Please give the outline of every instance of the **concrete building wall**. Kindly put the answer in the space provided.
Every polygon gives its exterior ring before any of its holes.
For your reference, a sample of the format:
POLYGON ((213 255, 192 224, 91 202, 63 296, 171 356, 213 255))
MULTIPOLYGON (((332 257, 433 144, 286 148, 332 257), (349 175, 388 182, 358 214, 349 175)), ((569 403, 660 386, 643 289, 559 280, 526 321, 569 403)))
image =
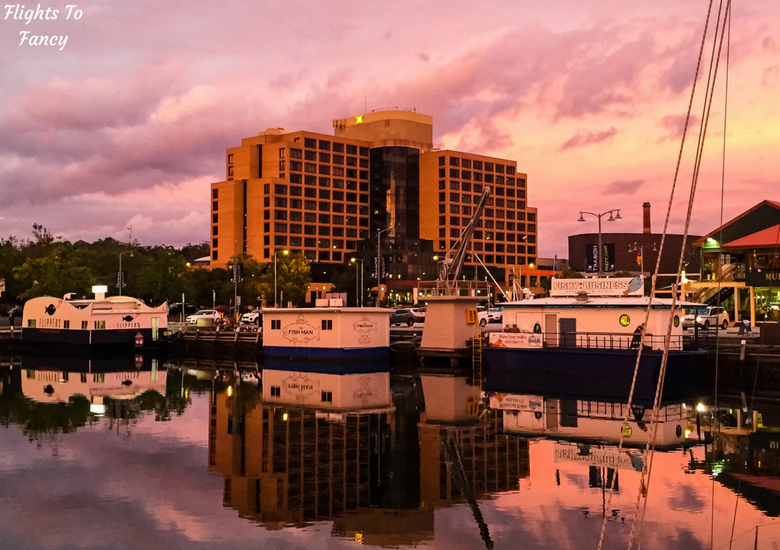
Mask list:
MULTIPOLYGON (((527 174, 517 172, 516 161, 456 151, 444 150, 421 154, 420 162, 420 237, 434 241, 434 252, 446 255, 472 217, 485 186, 490 186, 492 191, 479 226, 474 235, 472 248, 487 266, 495 266, 504 270, 503 282, 508 281, 508 277, 513 268, 535 263, 537 251, 536 209, 527 207, 527 174)), ((476 260, 470 260, 467 265, 480 265, 476 260)))
POLYGON ((240 254, 243 237, 242 221, 243 199, 243 188, 234 181, 212 183, 211 230, 211 267, 224 267, 234 255, 240 254))
POLYGON ((433 120, 431 116, 405 110, 381 110, 375 112, 339 119, 334 119, 333 124, 335 136, 362 140, 370 142, 371 147, 388 146, 392 145, 418 148, 424 151, 432 149, 433 137, 433 120))

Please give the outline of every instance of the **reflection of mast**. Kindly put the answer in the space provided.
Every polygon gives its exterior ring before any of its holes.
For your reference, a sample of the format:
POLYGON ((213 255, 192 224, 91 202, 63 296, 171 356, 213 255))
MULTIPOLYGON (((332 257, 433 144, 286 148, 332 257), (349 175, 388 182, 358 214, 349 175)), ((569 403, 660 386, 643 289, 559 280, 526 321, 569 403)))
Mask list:
POLYGON ((472 370, 463 368, 460 376, 453 374, 428 373, 421 376, 425 400, 425 412, 418 427, 420 436, 421 500, 429 506, 450 506, 462 498, 468 502, 487 548, 494 547, 488 529, 476 500, 503 491, 516 490, 520 479, 530 474, 528 440, 503 435, 503 416, 501 411, 489 411, 478 418, 472 414, 473 384, 469 383, 467 375, 472 370))
POLYGON ((485 543, 486 548, 493 549, 493 541, 491 540, 487 524, 486 524, 467 477, 459 447, 456 445, 454 434, 450 434, 446 442, 441 442, 442 449, 447 463, 455 466, 456 470, 454 478, 456 483, 460 491, 466 498, 471 508, 475 519, 479 527, 481 537, 485 543))

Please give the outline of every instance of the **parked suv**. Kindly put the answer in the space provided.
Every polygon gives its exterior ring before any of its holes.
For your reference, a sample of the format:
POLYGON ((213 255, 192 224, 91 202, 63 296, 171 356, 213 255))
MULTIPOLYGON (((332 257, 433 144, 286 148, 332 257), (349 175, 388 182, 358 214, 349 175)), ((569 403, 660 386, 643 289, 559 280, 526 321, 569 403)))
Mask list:
POLYGON ((497 307, 493 307, 488 310, 488 322, 493 323, 501 323, 503 319, 503 309, 502 305, 497 307))
POLYGON ((415 315, 410 309, 402 308, 392 310, 390 317, 390 326, 401 324, 405 324, 409 326, 413 326, 415 322, 415 315))
POLYGON ((703 306, 699 307, 688 308, 683 319, 683 328, 691 328, 695 325, 708 329, 711 327, 719 327, 725 330, 729 325, 729 316, 724 308, 715 306, 703 306))
POLYGON ((427 307, 421 307, 414 311, 415 317, 415 321, 418 323, 424 323, 425 321, 427 311, 427 307))
POLYGON ((262 326, 262 316, 259 310, 256 309, 254 310, 243 314, 240 321, 241 324, 255 324, 258 326, 262 326))

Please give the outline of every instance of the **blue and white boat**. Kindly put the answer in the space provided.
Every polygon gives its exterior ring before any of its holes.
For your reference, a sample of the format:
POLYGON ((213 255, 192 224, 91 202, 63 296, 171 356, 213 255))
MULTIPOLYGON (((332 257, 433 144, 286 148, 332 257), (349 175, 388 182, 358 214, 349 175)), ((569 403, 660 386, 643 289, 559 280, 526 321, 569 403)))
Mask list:
POLYGON ((160 349, 167 345, 167 306, 149 307, 138 299, 126 296, 105 297, 99 294, 95 299, 68 300, 45 296, 29 300, 23 307, 22 346, 27 351, 43 353, 54 353, 59 350, 91 353, 95 351, 121 353, 160 349))
POLYGON ((642 351, 637 378, 636 399, 652 402, 665 346, 669 348, 665 397, 671 398, 676 387, 689 387, 702 378, 707 353, 690 349, 689 339, 683 335, 682 321, 684 304, 678 302, 673 307, 670 299, 653 298, 646 326, 643 326, 650 298, 639 294, 641 285, 631 279, 553 279, 553 290, 558 281, 559 296, 503 303, 503 331, 490 333, 484 355, 489 369, 488 386, 506 391, 518 391, 517 376, 523 376, 523 393, 545 393, 549 385, 564 380, 584 396, 594 392, 601 395, 606 391, 609 397, 622 400, 628 395, 640 346, 642 351), (590 292, 603 294, 612 292, 612 296, 592 295, 581 289, 587 283, 590 292), (666 336, 670 314, 673 326, 670 338, 666 336))
POLYGON ((265 358, 326 363, 359 363, 388 358, 390 353, 389 342, 389 309, 379 308, 318 307, 314 308, 291 308, 263 309, 263 345, 265 358))

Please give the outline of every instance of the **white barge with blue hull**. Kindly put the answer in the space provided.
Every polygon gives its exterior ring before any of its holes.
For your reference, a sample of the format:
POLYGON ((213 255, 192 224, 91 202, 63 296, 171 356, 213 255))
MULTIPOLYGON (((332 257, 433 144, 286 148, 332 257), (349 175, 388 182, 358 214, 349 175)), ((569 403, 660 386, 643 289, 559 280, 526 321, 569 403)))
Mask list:
POLYGON ((673 398, 676 388, 689 387, 703 379, 707 353, 689 349, 682 329, 683 303, 676 303, 672 312, 671 299, 653 298, 646 327, 645 314, 650 298, 640 295, 622 295, 638 291, 642 284, 633 279, 579 279, 561 280, 553 279, 553 286, 576 285, 578 281, 588 281, 592 291, 603 293, 613 290, 617 296, 591 296, 580 290, 577 295, 508 302, 503 305, 503 331, 490 333, 488 344, 483 351, 489 371, 486 387, 522 393, 544 392, 550 389, 547 385, 567 381, 585 397, 591 392, 608 393, 611 398, 624 398, 628 395, 640 346, 642 351, 637 378, 635 398, 639 401, 652 401, 659 374, 664 347, 669 346, 664 398, 673 398), (670 314, 673 324, 671 336, 667 342, 666 333, 670 314))
POLYGON ((71 300, 43 297, 31 299, 25 305, 23 313, 22 336, 22 346, 25 351, 40 353, 51 353, 62 350, 86 353, 104 353, 117 354, 164 349, 167 344, 167 306, 149 307, 140 300, 127 296, 99 297, 95 299, 71 300))
POLYGON ((318 307, 314 308, 296 308, 262 309, 264 352, 266 358, 278 360, 309 361, 317 363, 336 364, 370 362, 389 358, 389 309, 375 308, 318 307))

